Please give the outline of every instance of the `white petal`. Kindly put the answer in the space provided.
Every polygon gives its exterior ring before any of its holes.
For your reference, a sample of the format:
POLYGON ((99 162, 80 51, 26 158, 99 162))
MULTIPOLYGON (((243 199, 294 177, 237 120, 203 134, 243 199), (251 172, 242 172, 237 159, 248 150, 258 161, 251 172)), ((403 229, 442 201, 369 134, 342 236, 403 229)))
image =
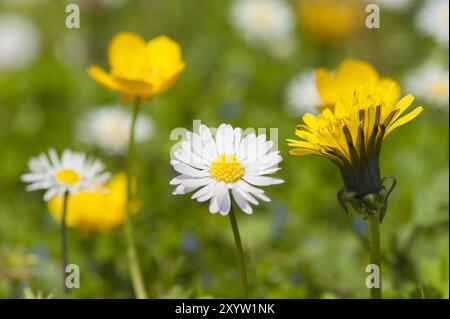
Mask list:
POLYGON ((230 210, 231 204, 230 195, 228 189, 219 199, 219 208, 220 214, 224 216, 228 214, 230 210))
POLYGON ((179 184, 176 188, 172 193, 174 195, 183 195, 191 192, 198 188, 199 187, 191 186, 187 186, 183 184, 179 184))
POLYGON ((217 153, 220 155, 225 153, 225 131, 227 127, 227 125, 225 124, 221 124, 217 130, 216 135, 216 139, 217 153))
POLYGON ((189 176, 194 177, 204 177, 209 176, 209 172, 205 170, 199 170, 192 167, 179 161, 175 160, 171 160, 170 162, 171 164, 178 173, 189 176))
POLYGON ((214 195, 211 200, 210 202, 209 209, 210 213, 215 214, 219 211, 219 207, 217 197, 214 195))
POLYGON ((240 128, 235 128, 234 131, 234 143, 233 154, 237 154, 240 145, 242 133, 242 129, 240 128))
POLYGON ((56 196, 56 190, 55 188, 51 188, 44 194, 44 198, 43 196, 44 201, 49 201, 55 194, 56 196))
POLYGON ((206 177, 202 178, 192 178, 183 180, 181 183, 182 184, 188 187, 196 187, 196 188, 204 186, 212 182, 212 179, 209 177, 206 177))
POLYGON ((232 189, 233 198, 239 207, 244 213, 248 214, 252 214, 253 211, 251 206, 245 199, 236 189, 232 189))
POLYGON ((283 180, 277 178, 265 176, 244 176, 243 179, 249 183, 258 186, 264 186, 280 184, 284 182, 283 180))
POLYGON ((197 199, 206 195, 214 191, 214 190, 216 183, 215 181, 211 181, 211 183, 210 183, 205 186, 201 188, 195 193, 193 194, 191 198, 193 199, 197 199))
POLYGON ((251 176, 259 176, 268 174, 272 174, 280 170, 282 168, 278 167, 274 167, 276 168, 272 168, 260 170, 250 170, 246 168, 245 172, 246 176, 247 174, 251 176))

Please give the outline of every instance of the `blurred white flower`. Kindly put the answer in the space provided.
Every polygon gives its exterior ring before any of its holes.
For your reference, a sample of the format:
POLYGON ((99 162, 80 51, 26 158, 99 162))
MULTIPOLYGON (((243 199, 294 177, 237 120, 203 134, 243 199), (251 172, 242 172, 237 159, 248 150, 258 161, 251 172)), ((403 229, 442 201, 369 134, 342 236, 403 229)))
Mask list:
POLYGON ((318 114, 316 107, 322 104, 316 85, 316 81, 314 71, 306 71, 296 76, 289 84, 286 90, 285 95, 286 104, 288 108, 288 111, 296 116, 299 116, 306 113, 318 114))
POLYGON ((283 183, 281 179, 265 176, 277 172, 280 168, 276 166, 283 160, 279 151, 272 151, 273 143, 263 134, 257 136, 253 133, 246 134, 242 129, 225 124, 221 124, 214 136, 206 125, 200 125, 198 133, 188 132, 185 139, 174 153, 175 159, 170 162, 179 175, 171 180, 170 184, 176 186, 173 195, 181 195, 196 191, 191 198, 201 202, 210 201, 209 207, 210 213, 214 214, 218 212, 222 215, 227 215, 230 210, 232 197, 243 212, 250 214, 254 211, 250 204, 258 205, 258 200, 270 201, 263 190, 254 186, 268 186, 283 183))
MULTIPOLYGON (((82 119, 77 128, 80 137, 83 142, 99 147, 110 153, 123 154, 127 149, 128 145, 131 121, 131 113, 117 106, 104 106, 89 113, 82 119)), ((153 133, 153 121, 148 117, 141 115, 137 120, 135 131, 135 141, 138 143, 147 140, 153 133)))
POLYGON ((294 21, 292 13, 284 0, 236 0, 231 7, 231 19, 237 29, 242 32, 246 39, 252 42, 272 42, 281 38, 287 39, 294 26, 294 21))
POLYGON ((43 153, 36 157, 30 159, 28 163, 29 172, 21 176, 22 181, 30 184, 26 187, 27 191, 32 191, 44 189, 47 190, 44 196, 44 200, 48 201, 56 195, 61 196, 67 192, 71 194, 75 194, 82 190, 93 191, 97 189, 98 185, 107 181, 110 177, 109 173, 104 172, 104 165, 100 160, 87 158, 86 154, 79 152, 74 152, 68 149, 64 150, 60 159, 54 149, 50 149, 47 154, 43 153))
POLYGON ((0 71, 5 70, 13 70, 22 68, 34 60, 38 56, 40 45, 40 33, 33 23, 27 19, 23 17, 11 14, 0 14, 0 71))
POLYGON ((427 0, 423 6, 420 10, 418 14, 417 21, 417 25, 420 30, 426 34, 431 36, 435 38, 440 43, 449 46, 449 0, 427 0))
POLYGON ((410 8, 414 1, 415 0, 367 0, 368 3, 373 3, 377 4, 383 9, 384 9, 395 11, 401 11, 410 8))
POLYGON ((426 63, 417 70, 410 74, 405 81, 407 90, 418 97, 432 103, 432 105, 440 107, 448 110, 449 104, 449 69, 442 67, 435 63, 426 63))

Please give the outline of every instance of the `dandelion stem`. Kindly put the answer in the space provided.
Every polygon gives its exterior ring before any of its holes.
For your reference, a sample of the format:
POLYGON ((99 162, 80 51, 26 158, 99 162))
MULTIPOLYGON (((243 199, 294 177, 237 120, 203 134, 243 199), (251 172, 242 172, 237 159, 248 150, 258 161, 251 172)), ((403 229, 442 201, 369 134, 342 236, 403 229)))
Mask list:
POLYGON ((127 217, 125 223, 125 233, 127 240, 127 249, 128 253, 129 269, 133 287, 135 296, 138 299, 146 299, 147 297, 146 291, 141 271, 135 246, 132 222, 131 218, 130 205, 133 199, 133 189, 132 185, 134 153, 134 142, 135 128, 140 106, 140 99, 136 98, 133 108, 132 120, 130 128, 129 139, 128 152, 126 160, 127 185, 126 200, 126 207, 127 217))
POLYGON ((240 271, 241 286, 243 295, 244 298, 248 298, 248 291, 247 276, 246 265, 242 245, 239 231, 235 214, 234 213, 233 204, 231 204, 229 215, 236 247, 240 271))
POLYGON ((375 287, 370 290, 372 299, 382 299, 382 286, 381 263, 380 239, 380 226, 378 213, 370 218, 371 232, 371 242, 370 246, 371 250, 371 264, 377 265, 379 270, 379 287, 375 287))
POLYGON ((68 262, 68 254, 67 235, 66 219, 67 211, 69 196, 69 192, 65 192, 63 196, 63 204, 61 222, 61 259, 62 273, 63 297, 67 297, 69 290, 66 284, 66 269, 68 262))

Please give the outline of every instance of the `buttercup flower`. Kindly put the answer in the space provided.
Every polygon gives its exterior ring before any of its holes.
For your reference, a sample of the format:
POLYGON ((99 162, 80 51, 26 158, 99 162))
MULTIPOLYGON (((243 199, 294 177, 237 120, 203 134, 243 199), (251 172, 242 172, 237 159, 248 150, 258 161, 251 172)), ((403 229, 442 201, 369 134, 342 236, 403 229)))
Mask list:
POLYGON ((69 150, 65 150, 62 154, 61 158, 59 159, 55 150, 49 149, 48 155, 42 154, 37 157, 31 159, 28 164, 30 172, 22 175, 21 180, 29 184, 26 189, 32 191, 43 189, 47 190, 44 196, 46 202, 56 195, 61 196, 67 193, 75 194, 82 190, 94 190, 96 185, 103 183, 110 178, 110 174, 103 172, 105 166, 98 160, 88 159, 84 153, 80 153, 69 150))
POLYGON ((308 112, 311 113, 317 113, 317 107, 321 106, 323 103, 319 95, 316 84, 316 78, 314 72, 310 71, 306 71, 298 75, 290 82, 288 87, 286 91, 286 101, 290 111, 292 113, 296 116, 301 115, 308 112))
MULTIPOLYGON (((71 197, 68 203, 66 220, 67 226, 74 227, 86 232, 99 231, 107 231, 123 223, 127 216, 125 208, 126 202, 126 176, 123 172, 115 175, 106 183, 96 186, 95 191, 81 191, 71 197)), ((55 196, 48 202, 48 206, 52 215, 58 220, 61 220, 63 196, 55 196)), ((139 203, 135 202, 133 206, 136 208, 133 212, 137 211, 139 203)))
POLYGON ((400 89, 397 83, 393 80, 389 78, 380 78, 378 73, 369 63, 358 60, 349 59, 340 64, 335 71, 331 72, 324 68, 320 68, 315 71, 317 89, 323 103, 319 109, 329 108, 333 109, 334 105, 344 99, 347 104, 354 98, 354 94, 357 87, 363 84, 371 91, 375 91, 375 87, 381 87, 381 91, 385 91, 389 89, 392 95, 392 101, 395 102, 398 98, 400 93, 400 89))
POLYGON ((427 0, 419 12, 416 23, 417 23, 417 26, 422 32, 435 38, 436 41, 444 45, 449 46, 449 0, 427 0))
POLYGON ((292 13, 284 1, 280 0, 236 0, 231 7, 231 18, 237 29, 242 32, 245 37, 251 42, 278 42, 279 39, 288 39, 294 25, 292 13))
POLYGON ((406 85, 409 91, 413 92, 418 97, 428 101, 433 105, 440 107, 448 111, 449 103, 449 69, 441 66, 435 63, 427 63, 409 75, 406 80, 406 85))
POLYGON ((265 186, 279 184, 284 180, 263 175, 275 173, 281 168, 275 167, 282 159, 278 151, 271 151, 274 142, 267 140, 265 135, 256 136, 253 132, 244 136, 242 129, 238 128, 233 129, 230 125, 222 124, 217 130, 215 138, 207 126, 201 125, 198 133, 188 132, 186 139, 182 142, 181 147, 174 152, 175 159, 171 161, 172 166, 180 175, 171 180, 170 184, 177 186, 173 194, 178 195, 189 193, 197 190, 191 197, 200 202, 210 201, 209 209, 212 214, 219 212, 223 215, 229 214, 231 204, 230 193, 241 210, 249 215, 253 212, 250 204, 258 205, 258 200, 270 201, 264 191, 254 186, 265 186))
MULTIPOLYGON (((129 135, 131 123, 131 113, 116 106, 104 106, 89 113, 80 122, 77 129, 78 135, 85 143, 98 146, 110 153, 123 154, 127 149, 129 141, 129 135)), ((153 123, 149 117, 140 116, 137 120, 135 134, 135 140, 137 143, 142 142, 149 138, 153 132, 153 123)))
POLYGON ((185 63, 182 60, 180 47, 176 42, 165 36, 160 36, 151 40, 147 43, 139 36, 133 33, 127 32, 121 32, 114 36, 110 43, 108 53, 109 62, 111 69, 109 73, 97 66, 89 66, 88 71, 89 75, 95 80, 109 89, 119 92, 127 96, 131 96, 145 98, 150 98, 155 95, 163 92, 171 86, 176 80, 185 67, 185 63))
POLYGON ((403 114, 412 103, 414 98, 410 93, 398 101, 398 85, 391 80, 383 81, 374 81, 375 78, 369 78, 364 82, 355 86, 352 92, 350 83, 359 83, 352 77, 348 78, 339 76, 339 67, 335 78, 330 78, 331 85, 340 84, 336 87, 343 88, 344 95, 336 96, 338 101, 332 109, 326 108, 317 116, 308 113, 303 116, 303 124, 297 126, 295 133, 301 140, 288 140, 290 146, 295 147, 289 152, 294 155, 305 155, 310 154, 322 156, 331 160, 341 171, 344 181, 345 191, 354 193, 356 197, 360 199, 369 194, 377 194, 382 188, 379 167, 379 155, 383 140, 397 128, 412 120, 422 111, 422 107, 417 107, 411 112, 405 115, 403 114))

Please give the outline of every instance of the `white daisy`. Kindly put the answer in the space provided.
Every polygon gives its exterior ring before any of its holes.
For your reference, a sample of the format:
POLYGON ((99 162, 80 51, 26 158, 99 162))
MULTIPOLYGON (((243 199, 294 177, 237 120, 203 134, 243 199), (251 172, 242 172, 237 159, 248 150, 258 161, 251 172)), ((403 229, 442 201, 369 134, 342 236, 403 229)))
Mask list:
POLYGON ((435 63, 426 63, 407 77, 406 84, 408 91, 420 98, 424 99, 437 106, 444 108, 448 110, 449 104, 449 69, 442 67, 435 63))
POLYGON ((105 166, 98 160, 88 159, 84 153, 74 152, 70 150, 64 150, 60 160, 55 150, 49 149, 48 156, 43 153, 37 157, 30 159, 28 165, 30 172, 21 176, 22 182, 31 183, 26 187, 27 191, 33 191, 43 189, 47 190, 44 196, 46 202, 56 195, 61 196, 68 192, 73 195, 82 190, 90 191, 96 190, 96 186, 105 182, 109 179, 110 174, 103 172, 105 166))
POLYGON ((289 109, 289 112, 294 114, 295 116, 299 116, 305 113, 309 113, 316 114, 317 112, 316 107, 323 103, 319 95, 316 85, 316 80, 315 76, 314 71, 306 71, 296 76, 289 84, 286 91, 285 95, 286 99, 286 103, 289 109))
MULTIPOLYGON (((128 146, 131 121, 131 113, 123 109, 116 106, 105 106, 88 113, 80 122, 77 128, 81 140, 88 144, 98 146, 108 152, 112 153, 121 154, 125 152, 128 146)), ((154 125, 152 121, 149 117, 141 116, 137 119, 135 131, 135 141, 138 143, 146 140, 152 135, 154 125)))
POLYGON ((0 14, 0 71, 5 70, 13 70, 22 68, 34 60, 38 56, 40 45, 40 35, 37 29, 33 23, 27 19, 13 14, 0 14))
POLYGON ((237 29, 242 32, 247 39, 253 42, 264 41, 271 42, 281 38, 284 39, 288 38, 291 31, 294 25, 294 21, 292 13, 286 3, 282 0, 236 0, 231 7, 231 18, 237 29))
POLYGON ((258 200, 270 201, 263 190, 254 186, 264 186, 280 184, 283 180, 263 175, 274 173, 280 169, 276 166, 282 159, 278 151, 272 151, 273 141, 267 140, 264 134, 257 136, 253 133, 244 134, 241 128, 234 128, 230 125, 221 124, 214 136, 206 125, 199 126, 199 133, 188 132, 186 138, 178 149, 174 151, 174 159, 170 162, 176 171, 181 174, 170 181, 171 185, 177 185, 173 195, 185 194, 197 190, 191 197, 200 202, 210 201, 209 210, 212 214, 219 212, 223 215, 229 214, 231 204, 230 193, 241 210, 248 214, 253 213, 250 204, 258 205, 258 200))
POLYGON ((417 25, 420 30, 426 34, 432 36, 439 42, 445 45, 449 46, 449 0, 427 0, 424 5, 419 12, 417 19, 417 25))

